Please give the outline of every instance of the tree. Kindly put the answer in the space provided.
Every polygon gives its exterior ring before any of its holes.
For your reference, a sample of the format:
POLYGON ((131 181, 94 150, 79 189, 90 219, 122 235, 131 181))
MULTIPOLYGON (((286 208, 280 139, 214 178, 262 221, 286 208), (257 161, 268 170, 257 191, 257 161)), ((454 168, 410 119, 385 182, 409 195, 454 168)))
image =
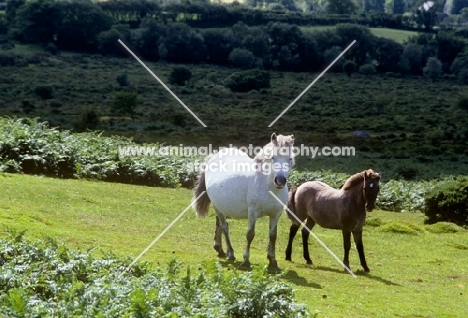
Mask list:
POLYGON ((394 0, 393 3, 393 14, 402 14, 406 11, 406 7, 405 0, 394 0))
POLYGON ((229 55, 229 60, 235 67, 244 68, 252 68, 256 66, 257 64, 257 60, 253 53, 248 50, 241 48, 236 48, 232 50, 232 51, 229 55))
POLYGON ((189 81, 192 75, 191 71, 186 67, 180 66, 178 66, 173 68, 170 74, 169 81, 172 84, 181 86, 185 86, 186 82, 189 81))
POLYGON ((352 76, 350 75, 357 70, 357 65, 354 61, 350 60, 346 60, 343 65, 343 70, 347 75, 348 77, 352 76))
POLYGON ((464 52, 458 54, 454 61, 453 62, 451 68, 452 73, 456 76, 458 81, 464 84, 468 84, 468 51, 464 51, 464 52))
POLYGON ((251 90, 265 88, 270 88, 270 73, 256 69, 239 72, 236 72, 232 74, 224 81, 224 85, 230 89, 235 92, 247 92, 251 90))
POLYGON ((376 68, 377 71, 382 73, 391 72, 398 72, 399 70, 398 63, 403 51, 403 46, 400 44, 392 40, 380 37, 376 41, 375 48, 373 51, 373 59, 375 59, 377 63, 376 68))
POLYGON ((56 42, 59 47, 82 51, 95 51, 98 47, 98 37, 99 33, 110 29, 112 25, 112 18, 107 14, 96 4, 88 0, 82 0, 78 1, 58 1, 54 3, 59 17, 55 32, 56 42))
POLYGON ((351 0, 328 0, 328 5, 327 10, 329 14, 352 14, 356 12, 357 8, 356 4, 351 0))
POLYGON ((417 75, 421 73, 422 59, 422 46, 418 44, 409 42, 404 48, 402 56, 400 62, 400 67, 403 72, 405 72, 417 75))
POLYGON ((207 49, 207 58, 210 63, 219 64, 223 65, 229 63, 229 55, 233 48, 234 38, 231 31, 213 29, 209 29, 203 32, 204 42, 207 49))
POLYGON ((5 13, 7 23, 12 23, 19 8, 24 4, 25 4, 26 0, 9 0, 6 2, 5 13))
POLYGON ((185 23, 171 23, 165 28, 164 33, 159 41, 158 53, 162 57, 161 53, 165 51, 165 58, 167 61, 179 63, 198 63, 206 59, 206 48, 204 42, 203 36, 195 30, 191 28, 185 23))
POLYGON ((466 8, 468 8, 468 0, 454 0, 451 14, 463 14, 461 11, 466 8))
POLYGON ((147 59, 154 61, 156 61, 160 59, 158 44, 161 38, 165 31, 165 27, 162 23, 152 19, 147 18, 143 20, 138 29, 133 30, 130 32, 131 42, 138 52, 147 59))
POLYGON ((39 0, 35 1, 27 2, 25 4, 19 7, 14 15, 14 20, 12 30, 15 37, 22 41, 29 43, 40 43, 45 44, 54 42, 57 28, 57 25, 60 18, 57 8, 52 0, 39 0))
POLYGON ((121 91, 116 93, 112 100, 111 99, 110 105, 113 110, 118 112, 122 114, 126 114, 130 115, 133 123, 135 115, 135 109, 142 103, 136 92, 132 91, 121 91))
POLYGON ((430 57, 427 61, 426 65, 423 69, 423 74, 428 77, 434 80, 435 79, 441 76, 442 72, 442 64, 438 58, 434 57, 430 57))

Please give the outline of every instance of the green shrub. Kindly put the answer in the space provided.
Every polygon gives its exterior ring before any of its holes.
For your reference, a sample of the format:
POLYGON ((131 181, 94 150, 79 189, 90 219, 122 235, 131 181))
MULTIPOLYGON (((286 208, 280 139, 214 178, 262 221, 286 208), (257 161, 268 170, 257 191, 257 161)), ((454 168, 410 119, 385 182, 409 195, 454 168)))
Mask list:
POLYGON ((232 74, 224 81, 224 85, 230 89, 235 92, 247 92, 251 90, 257 90, 270 87, 270 75, 268 72, 255 69, 240 72, 236 72, 232 74))
POLYGON ((173 68, 170 74, 169 81, 172 84, 180 86, 185 86, 186 82, 189 81, 192 75, 191 71, 186 67, 182 66, 178 66, 173 68))
POLYGON ((385 224, 384 224, 378 228, 379 231, 386 232, 403 234, 407 234, 416 235, 421 232, 425 231, 420 227, 416 225, 411 223, 401 222, 390 222, 385 224))
POLYGON ((118 75, 117 74, 116 80, 121 87, 131 86, 128 80, 128 75, 126 73, 122 73, 118 75))
POLYGON ((468 177, 457 177, 459 178, 446 182, 442 182, 427 192, 425 196, 424 212, 426 216, 426 223, 431 224, 442 221, 451 222, 463 226, 468 226, 468 177))
POLYGON ((360 67, 359 68, 359 72, 365 75, 369 75, 376 74, 376 69, 374 65, 372 64, 365 64, 360 67))
POLYGON ((468 97, 460 97, 457 103, 457 106, 460 108, 468 111, 468 97))
POLYGON ((34 93, 44 100, 51 99, 53 98, 53 89, 51 86, 45 85, 39 85, 34 88, 34 93))
POLYGON ((128 272, 121 276, 123 270, 129 266, 131 259, 119 259, 106 252, 100 260, 92 256, 93 248, 86 252, 74 251, 51 239, 35 242, 26 241, 23 237, 24 232, 19 233, 9 232, 7 238, 0 240, 0 316, 5 317, 286 317, 310 317, 305 305, 297 303, 291 285, 279 281, 279 275, 268 275, 266 268, 256 268, 251 272, 243 272, 224 270, 218 263, 206 263, 197 267, 196 271, 188 267, 184 271, 181 265, 174 261, 153 271, 149 263, 142 262, 133 266, 128 272))
POLYGON ((438 222, 438 223, 427 225, 426 228, 429 232, 438 234, 443 233, 454 233, 459 232, 464 230, 460 227, 455 224, 448 222, 438 222))
POLYGON ((346 60, 343 65, 343 71, 349 76, 357 70, 358 66, 354 61, 350 60, 346 60))
POLYGON ((0 66, 14 66, 15 64, 15 57, 12 53, 4 52, 0 52, 0 66))

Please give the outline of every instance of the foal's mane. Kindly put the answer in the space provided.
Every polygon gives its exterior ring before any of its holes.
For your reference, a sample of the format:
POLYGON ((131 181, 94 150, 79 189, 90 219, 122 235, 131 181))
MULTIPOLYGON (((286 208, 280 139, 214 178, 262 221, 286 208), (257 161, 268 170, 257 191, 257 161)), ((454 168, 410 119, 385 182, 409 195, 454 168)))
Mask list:
POLYGON ((344 190, 348 190, 358 185, 364 181, 364 173, 365 175, 366 171, 370 178, 374 178, 378 176, 378 173, 376 173, 371 169, 369 169, 353 175, 349 178, 347 180, 343 186, 342 189, 344 190))
POLYGON ((272 158, 274 154, 274 148, 276 147, 279 149, 285 147, 292 147, 294 143, 294 139, 293 135, 286 136, 282 135, 276 135, 276 142, 271 142, 265 145, 261 151, 253 158, 257 162, 263 162, 261 161, 272 159, 272 158))

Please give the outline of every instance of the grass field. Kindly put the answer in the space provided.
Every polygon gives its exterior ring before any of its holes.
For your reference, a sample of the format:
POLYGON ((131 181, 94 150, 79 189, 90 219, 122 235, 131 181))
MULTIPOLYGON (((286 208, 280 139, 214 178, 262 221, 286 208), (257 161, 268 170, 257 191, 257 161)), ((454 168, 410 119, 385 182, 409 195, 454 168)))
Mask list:
MULTIPOLYGON (((468 238, 466 230, 446 224, 426 226, 420 213, 393 213, 382 211, 371 212, 364 233, 364 243, 371 273, 367 275, 360 270, 357 254, 353 247, 350 259, 352 269, 358 274, 356 279, 344 272, 333 258, 311 238, 309 244, 314 265, 308 266, 302 258, 300 239, 295 240, 292 264, 283 260, 289 225, 286 216, 280 219, 277 246, 277 255, 280 267, 288 270, 283 279, 296 287, 298 300, 307 304, 313 313, 317 309, 322 317, 463 317, 468 315, 468 310, 466 306, 468 273, 466 262, 468 250, 468 238)), ((179 215, 190 203, 191 191, 184 189, 153 188, 82 180, 68 180, 20 175, 0 174, 0 225, 20 230, 27 229, 27 238, 41 238, 45 235, 53 237, 75 248, 84 249, 94 246, 121 256, 135 257, 179 215)), ((153 262, 155 266, 162 265, 175 258, 187 264, 197 264, 217 257, 212 247, 214 225, 213 210, 207 219, 197 219, 191 209, 152 247, 142 259, 153 262)), ((251 261, 258 266, 266 266, 267 219, 260 219, 256 228, 257 232, 252 247, 251 261)), ((245 241, 246 221, 230 221, 231 235, 237 258, 241 259, 245 241)), ((341 232, 317 228, 313 231, 342 259, 341 232)), ((238 261, 232 263, 221 260, 224 267, 240 265, 238 261)))
MULTIPOLYGON (((396 29, 382 28, 369 28, 372 34, 378 37, 381 37, 393 40, 396 42, 401 44, 405 42, 408 38, 412 36, 416 36, 418 33, 414 31, 400 30, 396 29)), ((334 28, 334 26, 308 26, 304 27, 300 27, 301 31, 315 32, 334 28)))

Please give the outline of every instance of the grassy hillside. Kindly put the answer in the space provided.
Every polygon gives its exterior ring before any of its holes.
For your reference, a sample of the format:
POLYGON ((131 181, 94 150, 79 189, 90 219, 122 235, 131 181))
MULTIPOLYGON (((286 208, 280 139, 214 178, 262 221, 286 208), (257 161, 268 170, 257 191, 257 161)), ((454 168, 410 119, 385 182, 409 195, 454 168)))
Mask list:
MULTIPOLYGON (((295 240, 292 264, 283 260, 288 234, 289 222, 285 216, 280 219, 277 246, 277 253, 280 267, 288 270, 283 279, 296 287, 298 300, 307 303, 311 311, 319 310, 319 317, 378 317, 388 316, 427 317, 462 317, 467 315, 466 301, 468 273, 465 262, 468 246, 467 231, 449 224, 424 225, 420 213, 394 213, 377 211, 370 214, 364 233, 364 243, 371 273, 366 275, 359 271, 357 251, 353 248, 350 259, 352 269, 359 274, 356 279, 343 272, 339 264, 310 237, 311 255, 315 265, 307 266, 302 258, 300 239, 295 240)), ((135 257, 190 203, 191 191, 184 189, 168 189, 75 180, 54 179, 20 175, 0 174, 0 224, 19 230, 28 229, 26 237, 39 238, 48 235, 73 247, 83 249, 96 246, 121 256, 135 257)), ((207 219, 196 219, 191 210, 164 235, 142 259, 153 262, 155 267, 163 266, 171 259, 176 259, 192 265, 217 258, 212 246, 214 224, 213 210, 207 219)), ((257 233, 252 246, 251 262, 257 266, 266 266, 267 219, 260 219, 256 228, 257 233)), ((245 241, 246 221, 233 221, 229 222, 233 244, 237 257, 241 259, 245 241)), ((342 259, 341 232, 318 228, 313 231, 342 259)), ((231 263, 221 260, 223 267, 238 266, 240 262, 231 263)))
MULTIPOLYGON (((342 145, 355 147, 359 154, 354 158, 303 159, 303 168, 330 169, 341 172, 352 173, 371 167, 384 172, 388 178, 433 178, 443 174, 466 173, 468 132, 466 110, 457 105, 468 95, 468 87, 449 79, 434 81, 420 77, 401 77, 390 75, 364 75, 356 73, 349 77, 341 73, 326 73, 271 129, 267 126, 319 75, 310 73, 293 73, 271 72, 271 89, 234 94, 223 86, 223 80, 238 69, 203 65, 189 66, 193 75, 186 87, 170 86, 173 90, 209 127, 204 128, 153 78, 132 58, 105 58, 100 56, 64 53, 57 56, 47 56, 30 47, 18 46, 19 59, 26 61, 23 67, 2 67, 0 79, 0 98, 3 106, 0 110, 0 115, 38 117, 62 128, 69 129, 82 119, 83 113, 92 110, 98 113, 101 123, 96 127, 108 135, 119 134, 131 137, 137 142, 156 142, 171 144, 226 146, 230 144, 241 145, 264 145, 272 132, 295 135, 297 142, 310 146, 342 145), (132 89, 138 92, 142 103, 136 110, 136 121, 111 111, 109 104, 116 92, 122 89, 132 89), (53 98, 43 100, 34 92, 43 86, 50 87, 53 98), (119 74, 126 74, 131 87, 121 88, 116 79, 119 74), (367 131, 372 138, 364 140, 351 136, 357 130, 367 131)), ((173 65, 163 63, 146 63, 166 84, 173 65)))

